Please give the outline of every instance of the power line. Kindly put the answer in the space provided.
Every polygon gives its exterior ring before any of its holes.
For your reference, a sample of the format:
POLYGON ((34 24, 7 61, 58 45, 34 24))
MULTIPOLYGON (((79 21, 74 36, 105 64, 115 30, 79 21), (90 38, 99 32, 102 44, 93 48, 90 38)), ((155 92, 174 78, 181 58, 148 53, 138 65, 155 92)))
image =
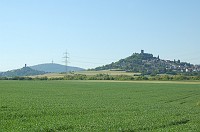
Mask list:
POLYGON ((102 64, 102 65, 106 63, 100 63, 88 61, 75 60, 73 60, 73 62, 82 63, 95 64, 102 64))
POLYGON ((111 61, 117 59, 115 58, 107 58, 109 57, 103 58, 98 58, 90 57, 76 56, 72 56, 70 57, 79 58, 87 59, 98 60, 110 60, 111 61))
POLYGON ((68 62, 69 56, 69 54, 66 49, 66 52, 63 54, 66 56, 62 57, 65 59, 64 63, 65 61, 66 71, 66 75, 68 72, 68 66, 69 60, 68 62))

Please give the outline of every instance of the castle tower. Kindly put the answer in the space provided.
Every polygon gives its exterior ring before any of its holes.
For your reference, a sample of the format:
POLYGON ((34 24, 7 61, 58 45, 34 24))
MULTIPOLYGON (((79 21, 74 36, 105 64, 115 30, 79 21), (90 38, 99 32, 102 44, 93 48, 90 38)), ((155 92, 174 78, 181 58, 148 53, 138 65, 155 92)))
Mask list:
POLYGON ((144 54, 144 50, 141 50, 141 54, 144 54))

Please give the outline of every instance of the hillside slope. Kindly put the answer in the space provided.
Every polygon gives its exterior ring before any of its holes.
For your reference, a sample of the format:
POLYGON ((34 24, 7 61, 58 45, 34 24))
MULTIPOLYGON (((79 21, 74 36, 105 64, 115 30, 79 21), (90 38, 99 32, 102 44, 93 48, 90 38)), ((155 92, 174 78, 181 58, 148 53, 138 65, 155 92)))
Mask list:
POLYGON ((1 72, 0 75, 0 77, 9 77, 22 76, 26 76, 41 75, 46 73, 44 71, 40 71, 32 69, 29 67, 22 67, 24 68, 9 71, 5 72, 1 72))
MULTIPOLYGON (((51 63, 47 63, 45 64, 41 64, 33 66, 31 66, 31 68, 39 71, 42 71, 54 73, 66 72, 66 66, 58 64, 51 63)), ((85 69, 77 67, 73 67, 69 66, 67 68, 68 71, 81 71, 85 70, 85 69)))
POLYGON ((199 72, 200 70, 200 66, 191 64, 190 63, 182 62, 179 60, 169 61, 171 60, 163 60, 158 57, 154 57, 153 55, 148 53, 144 53, 144 51, 141 51, 141 53, 135 53, 128 57, 104 66, 101 66, 94 69, 95 70, 121 70, 129 72, 138 72, 146 75, 153 74, 174 74, 186 72, 199 72))

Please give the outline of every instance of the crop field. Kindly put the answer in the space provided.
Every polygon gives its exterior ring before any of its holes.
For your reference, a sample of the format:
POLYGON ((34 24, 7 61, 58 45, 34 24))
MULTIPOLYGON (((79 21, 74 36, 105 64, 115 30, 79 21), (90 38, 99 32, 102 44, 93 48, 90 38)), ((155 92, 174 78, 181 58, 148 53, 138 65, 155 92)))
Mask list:
POLYGON ((140 76, 140 73, 136 73, 123 71, 116 71, 106 70, 102 70, 100 71, 84 71, 74 72, 77 74, 81 74, 90 76, 91 75, 103 74, 114 75, 126 75, 130 76, 137 75, 139 74, 140 76))
POLYGON ((187 131, 196 132, 200 131, 200 82, 177 82, 128 82, 90 81, 0 81, 0 131, 5 132, 48 132, 71 131, 84 131, 88 132, 99 131, 130 132, 153 131, 161 131, 165 132, 172 131, 189 132, 187 131))
MULTIPOLYGON (((68 73, 68 75, 80 74, 82 75, 93 76, 99 74, 115 75, 126 75, 131 76, 136 75, 140 75, 140 73, 127 72, 123 71, 114 71, 106 70, 103 70, 99 71, 79 71, 72 73, 74 74, 68 73)), ((43 75, 30 76, 34 78, 35 77, 45 77, 45 76, 49 78, 57 78, 66 76, 65 72, 64 74, 58 73, 48 73, 43 75)))

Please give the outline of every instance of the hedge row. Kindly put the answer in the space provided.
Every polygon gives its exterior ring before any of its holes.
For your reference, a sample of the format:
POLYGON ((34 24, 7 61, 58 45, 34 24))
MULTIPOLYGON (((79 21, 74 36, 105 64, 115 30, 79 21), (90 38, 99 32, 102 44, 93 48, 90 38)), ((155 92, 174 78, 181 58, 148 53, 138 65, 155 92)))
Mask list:
POLYGON ((95 75, 91 76, 84 75, 80 74, 75 74, 73 75, 68 75, 64 77, 55 78, 41 77, 32 78, 30 77, 15 77, 9 78, 5 77, 1 77, 0 80, 119 80, 123 81, 128 80, 151 80, 168 81, 173 81, 190 80, 200 80, 200 76, 191 76, 177 75, 169 76, 171 75, 166 75, 148 76, 136 76, 120 75, 116 75, 100 74, 95 75))

